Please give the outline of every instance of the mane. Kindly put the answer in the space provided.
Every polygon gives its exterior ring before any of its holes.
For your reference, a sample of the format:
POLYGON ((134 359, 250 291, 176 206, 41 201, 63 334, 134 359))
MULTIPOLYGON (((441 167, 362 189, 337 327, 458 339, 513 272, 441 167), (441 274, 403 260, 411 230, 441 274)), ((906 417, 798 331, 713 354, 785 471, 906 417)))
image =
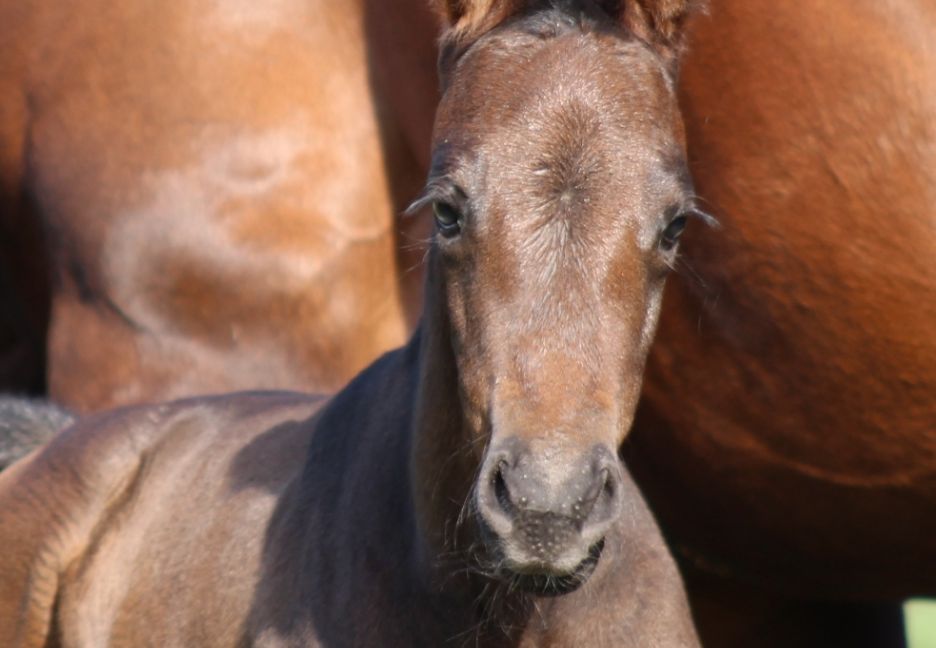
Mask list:
POLYGON ((522 31, 545 38, 555 37, 571 31, 594 31, 602 29, 614 29, 616 26, 612 18, 593 2, 585 2, 573 0, 550 0, 535 11, 523 17, 518 19, 515 26, 522 31))
POLYGON ((444 33, 440 41, 439 71, 443 89, 446 83, 446 72, 477 42, 490 34, 501 32, 501 28, 509 27, 512 32, 529 35, 542 40, 548 40, 571 32, 616 31, 623 35, 627 35, 625 30, 619 29, 613 19, 591 0, 518 0, 502 2, 492 1, 483 3, 487 6, 496 5, 491 14, 481 15, 468 14, 444 33))
POLYGON ((647 44, 671 65, 673 70, 685 44, 686 22, 690 16, 705 9, 707 0, 435 0, 436 7, 447 27, 440 41, 440 65, 442 69, 480 37, 505 23, 544 37, 550 37, 572 29, 608 29, 631 35, 647 44))
POLYGON ((613 29, 615 22, 599 3, 592 0, 487 0, 482 3, 471 3, 475 5, 484 5, 485 9, 477 6, 451 27, 446 37, 454 41, 467 45, 494 28, 507 24, 516 29, 545 38, 557 36, 572 30, 591 30, 601 27, 613 29))

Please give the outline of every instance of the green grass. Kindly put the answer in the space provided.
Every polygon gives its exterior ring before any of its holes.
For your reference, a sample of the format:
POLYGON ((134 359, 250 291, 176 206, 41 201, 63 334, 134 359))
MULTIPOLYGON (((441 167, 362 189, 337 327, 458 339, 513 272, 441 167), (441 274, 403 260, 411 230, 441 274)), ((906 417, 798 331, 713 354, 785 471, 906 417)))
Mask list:
POLYGON ((904 604, 904 612, 908 643, 908 648, 936 648, 936 600, 930 599, 911 599, 904 604))

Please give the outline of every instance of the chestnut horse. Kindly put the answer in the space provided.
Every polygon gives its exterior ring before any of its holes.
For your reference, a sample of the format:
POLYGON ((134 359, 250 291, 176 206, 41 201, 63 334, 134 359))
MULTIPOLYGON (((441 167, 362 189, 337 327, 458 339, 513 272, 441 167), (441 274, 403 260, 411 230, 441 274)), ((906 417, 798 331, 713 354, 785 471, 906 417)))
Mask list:
POLYGON ((383 356, 330 401, 286 393, 245 393, 120 410, 86 417, 0 476, 0 609, 0 643, 6 646, 87 645, 232 646, 236 645, 373 646, 698 646, 678 573, 650 514, 616 454, 634 415, 665 281, 687 218, 695 214, 673 77, 685 7, 665 3, 646 15, 627 3, 556 2, 501 4, 497 16, 478 11, 483 4, 455 0, 443 6, 449 23, 442 61, 444 91, 435 121, 431 171, 418 205, 432 204, 437 230, 429 253, 424 320, 406 347, 383 356))
POLYGON ((414 141, 395 115, 402 110, 428 133, 437 96, 434 45, 437 23, 426 8, 407 17, 381 1, 277 0, 266 2, 95 0, 53 4, 27 0, 0 5, 0 318, 0 389, 40 389, 47 373, 49 394, 62 404, 83 411, 121 404, 242 388, 336 389, 379 354, 404 342, 418 311, 419 274, 398 272, 415 265, 423 250, 397 258, 397 215, 418 190, 427 168, 428 140, 414 141), (422 35, 401 48, 393 38, 400 23, 422 35), (389 82, 414 71, 404 96, 389 82))
MULTIPOLYGON (((735 586, 700 584, 705 593, 743 619, 749 628, 717 632, 713 645, 899 645, 899 638, 872 640, 867 606, 838 606, 824 617, 780 594, 843 600, 886 600, 936 592, 936 357, 936 55, 936 7, 931 3, 903 0, 883 4, 867 1, 794 4, 751 0, 718 0, 695 25, 680 87, 696 189, 724 226, 715 236, 700 230, 684 247, 684 280, 671 284, 645 378, 644 398, 628 452, 637 477, 669 536, 692 563, 733 581, 735 586)), ((706 634, 703 605, 697 605, 702 633, 706 634)))

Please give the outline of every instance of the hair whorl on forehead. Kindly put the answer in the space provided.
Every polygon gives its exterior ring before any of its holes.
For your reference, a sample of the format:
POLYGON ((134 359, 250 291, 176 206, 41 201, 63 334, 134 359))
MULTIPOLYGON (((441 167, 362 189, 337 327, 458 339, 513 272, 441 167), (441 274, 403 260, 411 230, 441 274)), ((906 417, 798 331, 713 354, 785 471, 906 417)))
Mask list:
POLYGON ((670 64, 675 64, 684 46, 686 21, 688 17, 705 6, 705 0, 433 0, 433 4, 442 17, 447 30, 443 38, 443 50, 463 50, 479 37, 511 18, 528 11, 551 8, 572 12, 593 12, 596 8, 608 16, 613 22, 647 43, 670 64))

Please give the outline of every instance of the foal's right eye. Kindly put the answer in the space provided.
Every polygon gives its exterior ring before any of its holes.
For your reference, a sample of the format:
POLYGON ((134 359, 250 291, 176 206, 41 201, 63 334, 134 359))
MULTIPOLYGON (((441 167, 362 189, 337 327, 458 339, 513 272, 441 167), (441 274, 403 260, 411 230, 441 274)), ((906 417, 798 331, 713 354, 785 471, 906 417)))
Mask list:
POLYGON ((678 215, 670 221, 663 231, 660 238, 660 248, 667 252, 672 250, 677 244, 687 224, 687 217, 684 215, 678 215))
POLYGON ((438 229, 441 235, 446 238, 451 238, 457 236, 461 231, 463 223, 463 219, 461 214, 456 208, 449 204, 444 202, 433 202, 433 208, 434 218, 438 229))

